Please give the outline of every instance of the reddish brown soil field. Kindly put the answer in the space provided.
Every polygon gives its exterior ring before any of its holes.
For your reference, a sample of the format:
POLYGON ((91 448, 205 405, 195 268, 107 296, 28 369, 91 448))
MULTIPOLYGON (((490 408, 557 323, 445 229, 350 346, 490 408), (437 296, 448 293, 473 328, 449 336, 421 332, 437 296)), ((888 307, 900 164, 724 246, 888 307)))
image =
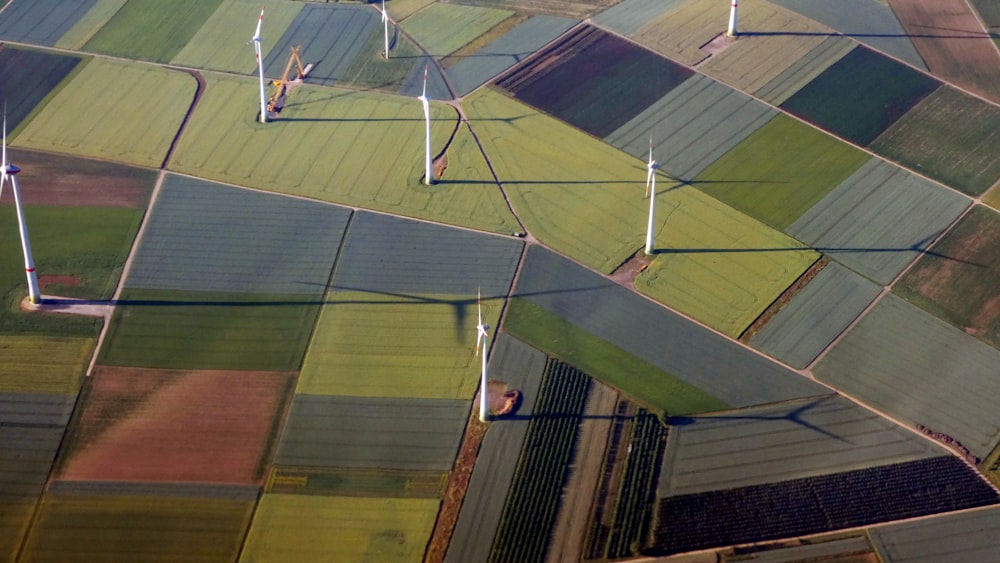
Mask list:
POLYGON ((1000 54, 966 0, 889 0, 889 4, 910 36, 915 47, 933 74, 996 101, 1000 101, 1000 54))
POLYGON ((88 381, 80 412, 71 425, 66 449, 58 465, 58 478, 68 480, 225 483, 258 484, 263 480, 295 380, 295 373, 162 370, 109 367, 101 366, 88 381))
MULTIPOLYGON (((156 178, 155 171, 86 159, 27 150, 11 150, 10 158, 21 170, 19 178, 23 200, 26 205, 51 205, 142 208, 147 206, 156 178)), ((9 195, 4 195, 3 204, 13 204, 13 198, 9 195)))

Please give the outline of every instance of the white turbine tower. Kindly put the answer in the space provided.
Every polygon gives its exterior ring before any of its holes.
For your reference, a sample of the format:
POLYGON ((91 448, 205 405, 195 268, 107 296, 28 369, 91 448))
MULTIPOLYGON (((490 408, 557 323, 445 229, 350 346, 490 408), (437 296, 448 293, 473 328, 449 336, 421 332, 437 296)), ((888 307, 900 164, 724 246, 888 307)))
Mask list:
POLYGON ((429 99, 426 92, 428 64, 425 69, 422 95, 418 98, 422 103, 425 116, 426 128, 425 169, 425 184, 430 185, 434 184, 431 155, 431 126, 429 106, 429 99))
POLYGON ((0 164, 0 195, 2 195, 3 186, 9 177, 11 183, 19 226, 20 235, 24 256, 30 303, 36 304, 40 303, 40 293, 29 241, 22 204, 20 198, 17 176, 20 170, 18 167, 8 162, 6 146, 6 107, 4 111, 2 149, 2 164, 0 164))
POLYGON ((265 90, 265 83, 263 69, 263 61, 261 43, 261 27, 264 14, 264 7, 262 7, 254 36, 250 39, 254 46, 259 75, 260 103, 260 123, 267 123, 267 108, 265 90))
POLYGON ((737 31, 737 10, 738 0, 732 0, 731 9, 728 28, 727 35, 730 37, 736 37, 738 32, 737 31))
POLYGON ((480 349, 480 344, 482 344, 481 390, 480 395, 480 420, 487 423, 489 414, 488 399, 487 360, 488 325, 483 323, 481 308, 481 289, 477 293, 478 319, 476 341, 476 356, 478 357, 480 349))
POLYGON ((654 232, 655 210, 656 184, 655 180, 656 176, 656 171, 659 167, 652 155, 652 138, 650 138, 649 149, 649 158, 647 166, 647 175, 646 194, 650 202, 645 251, 647 255, 653 254, 654 248, 654 232))
POLYGON ((382 0, 381 15, 381 19, 384 26, 384 44, 385 48, 384 55, 386 60, 390 59, 389 58, 389 49, 388 26, 388 18, 387 13, 385 7, 384 0, 382 0))

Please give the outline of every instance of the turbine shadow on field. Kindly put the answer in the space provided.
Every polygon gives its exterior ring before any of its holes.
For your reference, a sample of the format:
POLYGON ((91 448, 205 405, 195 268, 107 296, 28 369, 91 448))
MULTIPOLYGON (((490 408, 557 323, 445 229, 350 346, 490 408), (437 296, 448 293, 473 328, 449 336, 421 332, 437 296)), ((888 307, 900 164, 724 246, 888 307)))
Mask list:
POLYGON ((728 415, 708 415, 669 417, 668 424, 672 426, 685 426, 708 420, 757 421, 787 421, 841 442, 850 443, 850 441, 818 426, 804 419, 802 415, 831 398, 829 397, 822 397, 809 402, 784 414, 760 415, 742 415, 738 414, 728 415))

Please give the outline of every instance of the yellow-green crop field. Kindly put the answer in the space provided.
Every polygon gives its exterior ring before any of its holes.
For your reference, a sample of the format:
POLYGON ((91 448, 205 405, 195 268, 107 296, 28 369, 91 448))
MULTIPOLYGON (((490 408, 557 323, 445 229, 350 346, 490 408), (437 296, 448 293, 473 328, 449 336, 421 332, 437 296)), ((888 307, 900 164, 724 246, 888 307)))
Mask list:
POLYGON ((32 392, 58 394, 77 394, 94 349, 95 339, 91 338, 42 336, 0 335, 0 392, 32 392))
POLYGON ((56 42, 55 46, 62 49, 79 50, 117 13, 128 0, 97 0, 93 6, 56 42))
POLYGON ((514 11, 454 4, 435 3, 421 10, 402 23, 403 29, 433 57, 445 57, 485 33, 506 19, 514 15, 514 11))

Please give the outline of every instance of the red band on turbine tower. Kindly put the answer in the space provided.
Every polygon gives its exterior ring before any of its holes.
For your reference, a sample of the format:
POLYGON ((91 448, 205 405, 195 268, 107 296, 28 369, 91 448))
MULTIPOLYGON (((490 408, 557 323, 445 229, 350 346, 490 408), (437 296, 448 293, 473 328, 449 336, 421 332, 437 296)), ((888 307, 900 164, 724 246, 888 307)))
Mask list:
POLYGON ((27 268, 24 270, 28 273, 33 273, 35 270, 35 268, 31 267, 33 268, 27 268))

